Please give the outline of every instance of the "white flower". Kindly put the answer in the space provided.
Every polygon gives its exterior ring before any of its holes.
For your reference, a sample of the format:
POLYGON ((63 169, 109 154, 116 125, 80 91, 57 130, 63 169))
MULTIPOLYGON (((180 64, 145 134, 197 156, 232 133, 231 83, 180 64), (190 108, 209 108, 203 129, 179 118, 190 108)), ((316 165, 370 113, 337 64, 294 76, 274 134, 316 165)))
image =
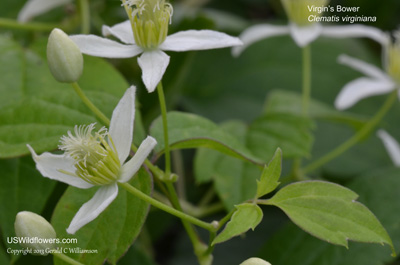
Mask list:
POLYGON ((71 0, 28 0, 19 13, 18 16, 17 20, 20 22, 27 22, 33 18, 37 16, 47 12, 50 10, 55 8, 69 3, 73 1, 71 0))
POLYGON ((83 205, 74 217, 67 230, 68 233, 73 234, 79 229, 96 218, 116 197, 118 193, 118 187, 117 182, 123 183, 129 181, 140 168, 143 163, 156 144, 156 140, 150 136, 145 139, 139 147, 136 153, 129 161, 125 162, 129 154, 132 140, 135 110, 135 87, 131 86, 126 92, 114 110, 112 115, 109 132, 104 126, 97 132, 93 134, 94 124, 87 126, 75 126, 75 136, 69 131, 67 136, 62 136, 60 148, 66 152, 61 155, 55 155, 47 152, 38 156, 35 152, 32 147, 27 145, 31 152, 37 168, 44 177, 60 181, 73 186, 84 189, 90 188, 94 186, 100 186, 93 198, 83 205))
POLYGON ((312 15, 318 17, 320 14, 315 11, 310 11, 308 8, 314 5, 317 6, 323 6, 328 2, 325 0, 319 0, 316 5, 316 0, 282 0, 283 5, 289 18, 289 23, 287 26, 264 24, 255 25, 246 29, 239 37, 243 42, 242 46, 232 47, 232 54, 235 56, 239 56, 247 47, 256 42, 271 37, 285 35, 290 35, 299 47, 303 47, 306 46, 321 36, 336 38, 369 37, 383 45, 387 44, 389 40, 386 34, 376 28, 363 25, 324 26, 318 22, 311 22, 307 19, 312 15))
MULTIPOLYGON (((345 85, 335 100, 335 107, 341 110, 351 107, 360 100, 367 97, 375 95, 379 95, 388 93, 400 87, 400 32, 395 32, 395 41, 385 46, 383 57, 383 65, 385 72, 375 66, 354 58, 342 54, 339 58, 339 62, 359 71, 367 76, 359 78, 345 85)), ((400 90, 398 94, 400 98, 400 90)))
POLYGON ((378 130, 377 134, 380 139, 382 140, 385 147, 389 155, 393 162, 396 167, 400 167, 400 146, 398 142, 390 135, 385 131, 383 130, 378 130))
POLYGON ((122 44, 115 41, 93 35, 74 35, 70 38, 76 43, 83 53, 94 56, 109 58, 127 58, 136 56, 142 54, 138 59, 138 63, 142 70, 142 79, 148 91, 153 92, 160 81, 169 63, 169 56, 163 51, 177 51, 202 50, 218 48, 229 47, 243 44, 238 38, 232 37, 224 33, 208 30, 193 30, 183 31, 167 36, 168 26, 172 13, 172 6, 162 0, 131 0, 123 3, 130 19, 130 20, 111 26, 113 27, 103 26, 103 36, 113 35, 125 44, 122 44))

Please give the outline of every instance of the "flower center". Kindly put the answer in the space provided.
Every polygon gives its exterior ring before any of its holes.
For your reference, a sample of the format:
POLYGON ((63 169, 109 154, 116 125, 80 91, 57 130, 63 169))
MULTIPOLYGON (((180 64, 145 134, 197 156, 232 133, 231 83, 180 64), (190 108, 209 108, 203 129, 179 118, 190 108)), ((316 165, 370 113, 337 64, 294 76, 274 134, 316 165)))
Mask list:
MULTIPOLYGON (((307 26, 316 22, 310 22, 309 19, 310 16, 318 17, 321 16, 322 12, 329 1, 330 0, 281 0, 286 13, 290 20, 300 26, 307 26)), ((314 21, 316 20, 311 20, 314 21)))
POLYGON ((400 31, 395 32, 395 39, 393 43, 389 44, 389 46, 387 52, 387 71, 390 76, 399 84, 400 84, 400 31))
POLYGON ((74 130, 75 136, 68 130, 68 136, 63 136, 60 141, 61 143, 58 149, 65 151, 65 155, 72 157, 75 161, 76 173, 64 172, 65 173, 80 177, 87 182, 96 185, 106 185, 116 181, 119 175, 121 165, 118 156, 112 143, 112 140, 105 127, 101 128, 98 132, 92 133, 95 126, 95 123, 85 126, 75 126, 74 130), (111 141, 112 148, 106 140, 106 136, 111 141))
POLYGON ((156 49, 164 41, 167 36, 169 23, 170 24, 173 11, 172 5, 164 0, 122 0, 123 4, 132 24, 132 29, 136 44, 146 50, 156 49))

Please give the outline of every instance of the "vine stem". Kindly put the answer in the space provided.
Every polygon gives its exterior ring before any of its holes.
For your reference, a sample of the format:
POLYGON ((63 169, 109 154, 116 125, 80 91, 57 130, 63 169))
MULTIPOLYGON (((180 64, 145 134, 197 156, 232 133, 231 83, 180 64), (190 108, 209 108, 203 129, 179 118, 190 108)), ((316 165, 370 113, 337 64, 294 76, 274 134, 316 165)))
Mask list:
POLYGON ((139 190, 134 187, 128 183, 118 183, 119 187, 120 186, 136 197, 151 204, 151 205, 164 211, 181 219, 191 223, 205 229, 210 231, 214 231, 215 229, 213 225, 211 224, 198 219, 183 212, 169 206, 163 203, 158 201, 139 190))
POLYGON ((22 23, 12 19, 2 18, 0 18, 0 27, 4 27, 12 29, 26 30, 47 31, 51 31, 55 28, 57 28, 57 27, 62 29, 62 26, 58 24, 53 24, 36 22, 22 23))
POLYGON ((305 174, 310 172, 318 168, 339 156, 346 151, 362 140, 366 136, 376 127, 393 105, 397 98, 397 89, 391 93, 378 112, 374 115, 372 119, 367 123, 352 137, 346 141, 330 152, 306 166, 302 171, 305 174))
POLYGON ((86 106, 99 118, 101 119, 104 124, 108 126, 110 125, 110 121, 90 100, 84 93, 83 91, 77 82, 76 82, 71 83, 71 84, 75 91, 81 99, 86 106))
POLYGON ((83 264, 62 253, 58 252, 55 252, 51 254, 53 254, 53 255, 66 262, 72 265, 83 265, 83 264))
POLYGON ((308 116, 309 107, 311 95, 311 50, 310 45, 308 45, 302 48, 302 60, 303 64, 302 77, 302 112, 303 116, 308 116))
POLYGON ((163 124, 164 142, 165 154, 165 171, 167 178, 170 176, 171 172, 171 162, 169 144, 168 125, 167 116, 167 112, 165 98, 165 97, 161 80, 157 86, 157 89, 162 118, 163 124))
POLYGON ((90 9, 88 0, 79 0, 79 4, 81 20, 81 25, 82 25, 81 29, 81 33, 84 34, 89 34, 90 32, 90 9))

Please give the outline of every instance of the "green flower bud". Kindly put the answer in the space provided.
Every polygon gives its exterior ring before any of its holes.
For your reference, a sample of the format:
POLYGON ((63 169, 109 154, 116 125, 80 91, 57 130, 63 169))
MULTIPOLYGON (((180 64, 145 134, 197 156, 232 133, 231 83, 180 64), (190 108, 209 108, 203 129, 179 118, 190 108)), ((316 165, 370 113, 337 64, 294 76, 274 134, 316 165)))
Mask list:
POLYGON ((81 52, 77 45, 61 30, 56 28, 51 33, 49 37, 47 48, 47 59, 50 70, 52 74, 57 81, 65 83, 69 83, 76 82, 80 77, 82 73, 83 69, 83 57, 81 52))
MULTIPOLYGON (((55 230, 49 222, 41 216, 32 212, 22 211, 17 214, 16 219, 14 225, 16 235, 21 238, 24 243, 20 243, 22 247, 30 248, 36 250, 42 250, 51 249, 55 248, 56 234, 55 230)), ((37 251, 42 255, 47 255, 46 251, 37 251)))
POLYGON ((271 265, 270 263, 259 258, 251 258, 249 259, 248 259, 240 264, 241 265, 271 265))

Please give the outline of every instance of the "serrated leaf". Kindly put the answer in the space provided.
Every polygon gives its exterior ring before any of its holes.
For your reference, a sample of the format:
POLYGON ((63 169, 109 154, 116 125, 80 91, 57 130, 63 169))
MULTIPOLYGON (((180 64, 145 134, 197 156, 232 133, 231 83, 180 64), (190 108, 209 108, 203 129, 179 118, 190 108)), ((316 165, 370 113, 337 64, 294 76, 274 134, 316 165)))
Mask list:
MULTIPOLYGON (((0 178, 0 203, 0 226, 2 241, 5 242, 5 247, 20 248, 20 245, 10 244, 5 238, 15 236, 14 225, 16 214, 20 211, 30 211, 41 214, 55 186, 55 182, 50 181, 42 177, 35 167, 35 165, 30 157, 16 159, 0 160, 1 175, 0 178)), ((14 259, 18 256, 12 255, 11 258, 14 259)))
POLYGON ((223 231, 213 240, 212 245, 224 242, 228 240, 233 237, 237 236, 246 232, 250 229, 254 230, 256 226, 260 223, 263 217, 263 214, 261 209, 258 205, 249 203, 246 203, 235 206, 236 210, 232 216, 231 220, 227 224, 223 231))
MULTIPOLYGON (((78 254, 70 253, 66 254, 77 260, 84 264, 102 264, 106 259, 113 265, 126 252, 140 232, 146 218, 149 204, 135 197, 119 187, 118 197, 111 204, 111 205, 94 220, 80 229, 73 235, 66 234, 66 229, 73 217, 82 205, 92 197, 96 190, 96 188, 85 190, 69 187, 64 194, 58 203, 54 212, 51 222, 55 229, 59 238, 77 238, 78 242, 76 245, 72 244, 63 246, 67 248, 78 247, 82 249, 97 250, 98 254, 90 255, 83 253, 78 254)), ((151 194, 151 176, 142 168, 136 176, 129 183, 147 194, 151 194)), ((55 264, 60 265, 65 263, 55 257, 55 264)))
MULTIPOLYGON (((236 158, 238 158, 256 164, 262 164, 263 162, 257 157, 253 155, 250 151, 228 132, 220 128, 219 126, 207 119, 193 114, 172 111, 167 114, 169 135, 169 138, 171 149, 179 149, 203 147, 213 149, 236 158)), ((158 143, 155 149, 160 155, 165 147, 164 146, 163 127, 161 118, 157 118, 153 123, 150 129, 150 133, 155 139, 156 137, 158 143)))
POLYGON ((294 158, 307 157, 310 155, 313 138, 311 134, 311 129, 313 128, 313 124, 310 119, 297 115, 285 113, 269 113, 255 120, 250 126, 247 138, 247 146, 257 157, 272 157, 275 151, 278 147, 282 149, 284 159, 285 158, 294 158))
POLYGON ((257 180, 257 198, 261 197, 271 192, 277 188, 279 186, 280 182, 278 182, 279 179, 281 174, 282 160, 282 152, 280 148, 278 148, 269 164, 265 166, 260 178, 260 180, 257 180))
MULTIPOLYGON (((88 124, 98 121, 95 116, 82 102, 70 85, 58 83, 52 76, 48 69, 45 57, 26 48, 22 48, 19 44, 7 37, 0 36, 0 75, 3 79, 0 83, 0 135, 0 158, 6 158, 29 154, 26 144, 30 143, 38 153, 56 148, 59 142, 59 138, 78 124, 88 124)), ((108 63, 102 59, 91 57, 85 57, 85 68, 79 83, 86 94, 93 102, 97 106, 109 117, 128 85, 122 76, 108 63)), ((46 49, 45 43, 40 44, 42 51, 46 49)))
POLYGON ((336 184, 320 181, 310 181, 306 182, 298 182, 287 186, 283 188, 270 199, 265 201, 265 204, 277 206, 285 212, 293 222, 306 231, 314 236, 331 243, 348 247, 348 240, 373 243, 385 243, 391 246, 394 254, 392 241, 386 231, 371 211, 361 203, 355 201, 359 195, 349 189, 336 184))
MULTIPOLYGON (((390 251, 387 248, 371 244, 351 243, 348 250, 344 248, 323 242, 311 236, 292 224, 290 224, 281 229, 269 240, 258 254, 272 263, 278 265, 319 265, 323 264, 338 265, 363 265, 392 264, 395 259, 389 255, 390 251), (283 244, 286 248, 282 248, 283 244)), ((398 250, 400 245, 400 220, 397 215, 400 211, 400 193, 398 192, 400 188, 400 169, 391 168, 371 172, 363 176, 359 176, 347 186, 359 194, 361 200, 378 218, 387 229, 392 239, 396 249, 398 250)))

